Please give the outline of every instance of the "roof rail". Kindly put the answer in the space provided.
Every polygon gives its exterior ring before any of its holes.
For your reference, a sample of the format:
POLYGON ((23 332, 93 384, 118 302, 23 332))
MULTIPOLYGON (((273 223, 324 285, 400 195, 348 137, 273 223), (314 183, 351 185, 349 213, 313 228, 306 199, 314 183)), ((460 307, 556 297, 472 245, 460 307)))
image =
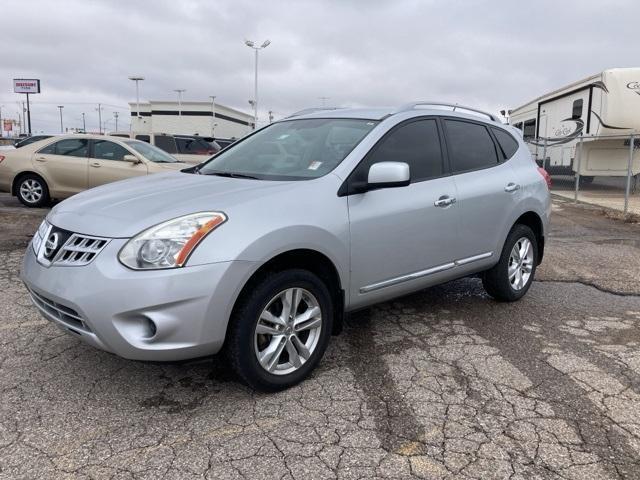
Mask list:
POLYGON ((397 114, 403 112, 413 110, 418 106, 424 106, 447 107, 452 109, 452 111, 461 110, 467 111, 475 114, 479 114, 488 117, 490 120, 501 123, 498 117, 490 113, 471 107, 455 104, 443 102, 421 101, 417 102, 413 102, 409 103, 403 105, 393 112, 393 114, 397 114))
POLYGON ((319 112, 323 111, 327 111, 338 110, 343 108, 345 107, 316 107, 312 108, 309 108, 298 111, 283 118, 290 118, 319 112))

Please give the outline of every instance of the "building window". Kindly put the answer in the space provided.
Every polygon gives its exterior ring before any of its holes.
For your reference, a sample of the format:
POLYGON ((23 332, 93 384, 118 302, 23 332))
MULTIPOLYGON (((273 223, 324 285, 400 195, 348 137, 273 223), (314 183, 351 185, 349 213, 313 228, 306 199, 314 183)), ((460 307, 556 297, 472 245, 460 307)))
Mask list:
POLYGON ((583 107, 583 101, 582 99, 578 99, 573 102, 572 111, 572 119, 579 119, 582 117, 583 107))
POLYGON ((524 124, 523 132, 523 136, 525 140, 530 139, 534 139, 536 136, 536 123, 535 119, 530 119, 532 120, 525 121, 524 124))

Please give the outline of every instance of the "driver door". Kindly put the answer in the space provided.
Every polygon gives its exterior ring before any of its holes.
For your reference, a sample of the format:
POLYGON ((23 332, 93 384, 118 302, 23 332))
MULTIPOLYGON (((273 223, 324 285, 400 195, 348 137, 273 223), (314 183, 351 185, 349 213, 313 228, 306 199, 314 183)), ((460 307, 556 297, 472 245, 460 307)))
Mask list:
POLYGON ((458 209, 455 201, 456 185, 448 174, 443 153, 440 128, 435 118, 421 118, 410 120, 397 126, 378 142, 347 180, 355 185, 366 180, 371 164, 386 161, 406 162, 410 167, 411 183, 407 187, 386 188, 348 195, 348 203, 350 223, 351 279, 351 307, 363 306, 437 283, 451 273, 452 263, 457 257, 458 237, 458 209))
POLYGON ((125 155, 131 155, 139 157, 121 145, 109 140, 92 140, 92 145, 89 162, 89 188, 128 178, 148 174, 145 162, 135 163, 123 160, 125 155))

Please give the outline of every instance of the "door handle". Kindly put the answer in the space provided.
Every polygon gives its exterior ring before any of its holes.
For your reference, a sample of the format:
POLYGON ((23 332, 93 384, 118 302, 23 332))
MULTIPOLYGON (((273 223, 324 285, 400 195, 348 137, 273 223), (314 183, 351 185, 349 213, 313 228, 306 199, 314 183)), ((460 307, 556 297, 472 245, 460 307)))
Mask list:
POLYGON ((36 161, 41 162, 45 162, 47 161, 46 157, 38 157, 37 156, 36 161))
POLYGON ((101 167, 101 164, 98 162, 91 162, 90 165, 91 166, 95 168, 97 168, 101 167))
POLYGON ((455 203, 456 201, 455 197, 450 197, 446 195, 444 195, 434 202, 434 206, 439 207, 446 207, 451 205, 455 203))
POLYGON ((522 187, 518 184, 512 183, 510 183, 505 186, 504 191, 509 193, 514 192, 520 189, 522 187))

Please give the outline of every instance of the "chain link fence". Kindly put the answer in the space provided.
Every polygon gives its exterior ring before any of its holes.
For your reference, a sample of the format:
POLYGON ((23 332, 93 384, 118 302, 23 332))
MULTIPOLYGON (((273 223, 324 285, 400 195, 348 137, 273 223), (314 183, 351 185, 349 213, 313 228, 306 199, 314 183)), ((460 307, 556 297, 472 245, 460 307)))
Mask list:
POLYGON ((632 216, 640 216, 640 135, 583 135, 569 142, 561 138, 549 138, 530 141, 529 145, 536 162, 550 174, 552 179, 551 193, 559 197, 576 202, 587 203, 622 212, 625 218, 632 216))

